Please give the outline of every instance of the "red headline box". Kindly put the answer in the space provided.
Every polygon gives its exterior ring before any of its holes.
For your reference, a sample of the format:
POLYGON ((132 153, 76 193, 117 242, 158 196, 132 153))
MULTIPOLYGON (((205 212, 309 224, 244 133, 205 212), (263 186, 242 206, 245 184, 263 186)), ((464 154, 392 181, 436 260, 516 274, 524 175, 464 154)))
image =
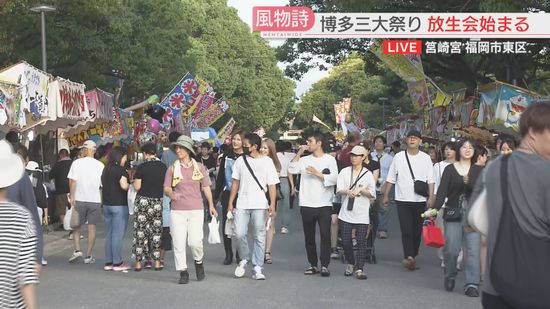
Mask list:
POLYGON ((384 54, 422 54, 422 40, 384 40, 384 44, 383 46, 384 50, 384 54))

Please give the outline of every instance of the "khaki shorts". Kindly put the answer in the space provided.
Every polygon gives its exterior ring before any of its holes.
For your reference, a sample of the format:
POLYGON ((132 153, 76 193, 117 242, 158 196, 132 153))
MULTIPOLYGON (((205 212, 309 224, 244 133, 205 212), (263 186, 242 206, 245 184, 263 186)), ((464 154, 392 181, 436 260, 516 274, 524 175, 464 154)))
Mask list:
POLYGON ((69 207, 69 203, 68 194, 57 194, 55 198, 55 213, 57 216, 66 214, 66 208, 69 207))
POLYGON ((101 214, 101 204, 99 203, 84 202, 76 201, 76 211, 78 212, 80 220, 80 224, 81 226, 87 223, 91 225, 96 225, 100 223, 102 219, 101 214))

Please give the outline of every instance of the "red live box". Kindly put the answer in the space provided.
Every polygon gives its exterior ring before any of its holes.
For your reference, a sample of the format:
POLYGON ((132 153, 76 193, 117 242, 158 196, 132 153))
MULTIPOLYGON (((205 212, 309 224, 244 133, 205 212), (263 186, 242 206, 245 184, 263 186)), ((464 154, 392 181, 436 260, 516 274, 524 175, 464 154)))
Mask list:
POLYGON ((384 54, 422 54, 422 40, 384 40, 384 54))

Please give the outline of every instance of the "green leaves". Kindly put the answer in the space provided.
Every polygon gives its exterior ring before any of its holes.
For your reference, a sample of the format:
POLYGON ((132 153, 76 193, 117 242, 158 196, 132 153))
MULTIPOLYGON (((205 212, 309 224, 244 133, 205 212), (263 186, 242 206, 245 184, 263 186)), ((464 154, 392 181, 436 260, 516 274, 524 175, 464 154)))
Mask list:
MULTIPOLYGON (((249 27, 239 18, 235 9, 229 8, 224 0, 112 0, 76 1, 59 0, 48 2, 56 6, 57 11, 46 15, 48 67, 50 73, 87 84, 87 88, 99 87, 112 92, 117 84, 110 72, 114 69, 122 71, 126 78, 123 94, 123 107, 138 102, 152 94, 165 95, 187 71, 212 83, 219 97, 223 96, 231 103, 230 114, 234 116, 239 128, 252 129, 258 126, 268 129, 283 118, 294 102, 294 83, 285 77, 277 65, 275 50, 256 34, 251 33, 249 27)), ((32 1, 24 0, 7 0, 0 8, 0 68, 24 60, 40 68, 40 16, 29 11, 32 1)))

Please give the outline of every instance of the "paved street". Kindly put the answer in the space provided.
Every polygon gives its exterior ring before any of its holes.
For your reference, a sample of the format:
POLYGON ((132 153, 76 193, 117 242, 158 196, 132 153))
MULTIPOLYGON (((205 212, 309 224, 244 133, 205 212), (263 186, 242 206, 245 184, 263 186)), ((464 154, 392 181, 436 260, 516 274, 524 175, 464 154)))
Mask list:
MULTIPOLYGON (((330 278, 303 276, 303 270, 307 267, 299 212, 294 209, 291 233, 286 235, 277 234, 273 248, 274 265, 266 265, 265 273, 268 280, 259 282, 251 280, 250 276, 240 279, 233 278, 234 265, 226 266, 221 264, 224 254, 223 245, 205 245, 205 266, 207 278, 204 282, 196 282, 193 266, 190 272, 192 281, 187 285, 177 285, 178 276, 174 269, 173 256, 169 253, 165 270, 161 272, 150 271, 119 273, 103 272, 103 226, 99 227, 100 234, 95 251, 97 263, 93 265, 69 264, 67 260, 71 252, 70 241, 61 238, 66 232, 55 232, 47 235, 46 254, 50 263, 44 270, 38 292, 41 308, 278 308, 444 308, 481 308, 480 299, 465 297, 462 292, 463 274, 458 274, 457 287, 453 293, 444 292, 442 285, 443 278, 435 250, 422 247, 418 260, 421 270, 414 272, 406 271, 401 266, 401 248, 395 211, 389 239, 377 241, 377 251, 378 265, 367 265, 368 280, 360 281, 343 275, 345 266, 339 261, 333 261, 330 267, 332 274, 330 278)), ((124 250, 124 255, 130 257, 131 247, 130 233, 127 234, 124 250)), ((85 249, 85 238, 81 244, 85 249)))

